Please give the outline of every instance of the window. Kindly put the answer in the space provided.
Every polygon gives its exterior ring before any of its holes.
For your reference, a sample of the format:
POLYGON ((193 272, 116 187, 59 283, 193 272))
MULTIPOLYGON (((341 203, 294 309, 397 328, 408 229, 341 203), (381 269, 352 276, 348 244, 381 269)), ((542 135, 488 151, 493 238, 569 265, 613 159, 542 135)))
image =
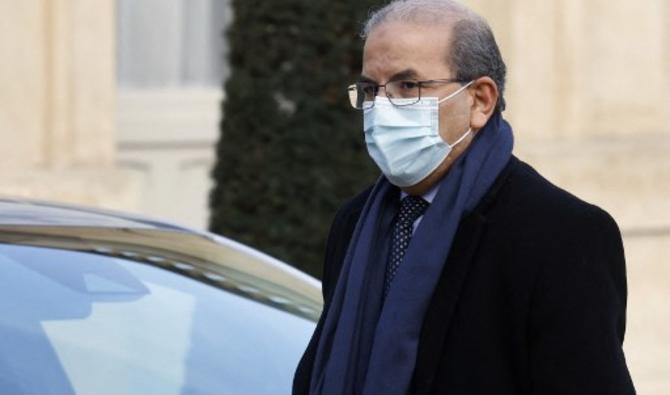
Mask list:
POLYGON ((140 88, 185 87, 220 87, 225 76, 225 40, 223 31, 231 14, 229 0, 117 0, 117 29, 118 33, 117 48, 117 79, 120 87, 140 88))
MULTIPOLYGON (((314 322, 283 310, 146 263, 98 254, 49 248, 0 244, 0 393, 32 395, 52 394, 140 395, 277 394, 290 392, 293 372, 314 328, 314 322)), ((259 279, 253 292, 266 292, 265 281, 259 279)), ((151 256, 158 261, 160 256, 151 256)))

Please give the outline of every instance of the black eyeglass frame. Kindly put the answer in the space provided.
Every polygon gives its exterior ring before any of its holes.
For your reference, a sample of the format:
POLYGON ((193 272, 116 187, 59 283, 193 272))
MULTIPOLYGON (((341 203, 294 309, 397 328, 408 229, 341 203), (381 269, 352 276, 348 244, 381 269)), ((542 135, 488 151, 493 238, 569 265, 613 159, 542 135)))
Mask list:
MULTIPOLYGON (((383 84, 377 84, 366 81, 360 81, 350 85, 347 88, 351 105, 354 109, 361 110, 366 110, 374 107, 375 100, 367 101, 358 99, 359 93, 364 91, 360 88, 360 85, 364 85, 368 88, 372 87, 374 89, 374 93, 373 97, 377 97, 381 88, 384 88, 385 95, 394 106, 400 107, 413 105, 419 102, 422 96, 421 91, 424 85, 440 83, 444 84, 449 83, 463 83, 471 81, 469 80, 449 78, 445 78, 443 79, 417 80, 393 80, 383 84), (400 83, 413 83, 417 84, 418 94, 415 101, 408 103, 404 103, 398 104, 393 101, 395 99, 407 99, 405 98, 395 98, 389 94, 386 88, 387 84, 397 84, 400 83), (355 94, 358 100, 354 100, 353 94, 355 94), (364 106, 363 103, 370 103, 369 106, 364 106), (355 106, 360 102, 360 106, 355 106)), ((367 96, 364 94, 360 96, 367 96)))

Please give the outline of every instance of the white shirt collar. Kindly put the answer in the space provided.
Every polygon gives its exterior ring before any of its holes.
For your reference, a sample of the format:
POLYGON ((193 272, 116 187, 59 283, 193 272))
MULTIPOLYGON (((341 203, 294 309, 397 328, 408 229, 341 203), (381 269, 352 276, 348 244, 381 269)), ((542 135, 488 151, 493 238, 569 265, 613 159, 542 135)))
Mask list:
MULTIPOLYGON (((432 203, 439 189, 439 187, 441 183, 437 182, 433 187, 423 194, 422 197, 425 200, 429 203, 432 203)), ((400 195, 401 200, 409 194, 405 193, 407 192, 401 191, 401 197, 400 195)))

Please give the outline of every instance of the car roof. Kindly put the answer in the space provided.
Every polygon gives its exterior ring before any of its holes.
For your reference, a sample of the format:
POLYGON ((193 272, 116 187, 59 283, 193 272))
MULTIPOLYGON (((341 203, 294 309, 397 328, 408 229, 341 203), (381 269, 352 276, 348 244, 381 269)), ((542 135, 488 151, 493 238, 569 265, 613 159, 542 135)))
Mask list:
POLYGON ((96 238, 102 240, 139 243, 149 246, 169 249, 176 245, 196 247, 206 255, 217 254, 214 245, 220 245, 237 254, 252 258, 253 264, 244 259, 246 270, 266 270, 258 265, 266 266, 290 283, 298 282, 311 289, 320 290, 320 282, 307 274, 275 258, 253 248, 223 236, 140 215, 110 210, 87 207, 70 204, 0 196, 0 231, 14 230, 24 233, 38 234, 45 237, 64 236, 71 236, 83 239, 96 238), (157 231, 163 235, 156 237, 157 231))
POLYGON ((203 233, 200 231, 175 224, 165 221, 161 221, 140 215, 117 211, 87 207, 64 203, 59 203, 20 198, 0 197, 0 225, 46 226, 76 226, 150 229, 161 230, 177 230, 195 233, 203 233))

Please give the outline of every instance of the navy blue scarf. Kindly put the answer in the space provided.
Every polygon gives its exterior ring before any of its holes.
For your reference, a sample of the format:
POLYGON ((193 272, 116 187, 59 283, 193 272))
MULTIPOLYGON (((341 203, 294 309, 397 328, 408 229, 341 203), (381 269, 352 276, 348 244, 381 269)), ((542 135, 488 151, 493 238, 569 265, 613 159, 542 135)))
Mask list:
POLYGON ((509 125, 497 112, 477 135, 470 147, 455 163, 443 179, 436 197, 426 212, 414 235, 388 295, 382 304, 384 269, 387 262, 389 233, 398 202, 398 190, 382 176, 376 183, 364 207, 351 239, 318 345, 310 385, 310 394, 329 395, 365 394, 406 395, 409 389, 414 370, 421 327, 429 302, 445 265, 461 219, 475 208, 510 159, 513 145, 513 134, 509 125))

